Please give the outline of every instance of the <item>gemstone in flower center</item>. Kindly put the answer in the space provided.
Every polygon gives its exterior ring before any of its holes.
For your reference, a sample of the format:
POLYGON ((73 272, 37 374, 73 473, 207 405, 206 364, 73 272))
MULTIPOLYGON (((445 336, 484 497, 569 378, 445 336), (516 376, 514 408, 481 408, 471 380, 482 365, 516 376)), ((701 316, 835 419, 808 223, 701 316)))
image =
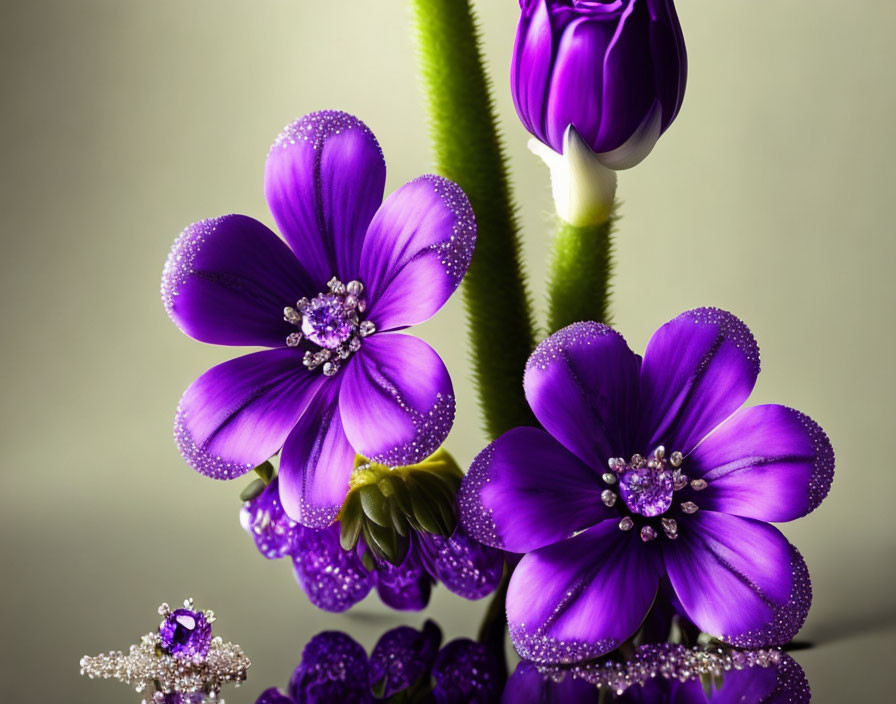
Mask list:
POLYGON ((664 468, 658 467, 645 466, 638 468, 630 468, 619 477, 620 494, 627 507, 634 513, 649 517, 657 516, 666 512, 672 504, 674 485, 672 473, 664 468))
POLYGON ((294 308, 288 305, 284 310, 284 319, 299 328, 302 332, 293 332, 285 339, 288 347, 298 347, 304 343, 310 343, 311 349, 305 346, 303 361, 304 366, 310 370, 320 367, 326 376, 334 376, 347 358, 361 347, 361 339, 375 333, 376 327, 372 321, 359 319, 368 306, 361 296, 364 288, 360 281, 351 281, 346 285, 335 276, 328 282, 328 292, 321 293, 311 299, 302 297, 294 308))
POLYGON ((357 315, 354 309, 346 309, 343 297, 333 293, 323 293, 312 299, 302 315, 301 329, 306 339, 324 348, 335 349, 352 336, 357 324, 357 315))
MULTIPOLYGON (((629 531, 637 526, 633 516, 637 515, 652 518, 662 516, 658 524, 653 521, 641 526, 640 535, 643 542, 650 542, 658 537, 660 527, 667 538, 674 540, 678 538, 679 530, 678 520, 663 515, 671 508, 674 493, 682 490, 689 486, 691 490, 698 492, 704 490, 708 485, 705 479, 700 478, 689 480, 682 470, 683 454, 675 450, 667 460, 665 448, 661 445, 654 450, 651 459, 647 460, 639 454, 634 454, 628 463, 623 457, 611 457, 608 461, 610 471, 602 475, 602 482, 608 487, 619 483, 619 495, 632 515, 623 515, 618 525, 621 531, 629 531)), ((601 500, 608 507, 613 507, 619 498, 612 488, 605 488, 601 493, 601 500)), ((688 516, 700 509, 692 500, 680 503, 680 511, 688 516)))

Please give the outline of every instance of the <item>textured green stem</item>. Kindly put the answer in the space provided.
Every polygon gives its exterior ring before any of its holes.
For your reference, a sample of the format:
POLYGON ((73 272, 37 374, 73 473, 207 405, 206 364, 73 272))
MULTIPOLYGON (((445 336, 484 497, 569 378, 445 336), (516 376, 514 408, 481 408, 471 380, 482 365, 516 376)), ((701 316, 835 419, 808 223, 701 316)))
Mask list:
POLYGON ((581 321, 596 321, 610 325, 609 302, 609 280, 612 268, 612 236, 615 218, 611 215, 610 219, 601 225, 577 227, 562 221, 554 239, 553 254, 548 291, 549 301, 549 330, 553 332, 571 323, 581 321))
POLYGON ((492 438, 513 427, 534 422, 522 391, 522 376, 526 361, 534 345, 533 319, 521 264, 518 225, 511 199, 507 169, 487 77, 484 71, 477 27, 469 0, 410 0, 414 11, 419 51, 437 169, 444 176, 459 184, 470 199, 478 224, 477 246, 463 286, 471 345, 471 361, 487 431, 492 438))

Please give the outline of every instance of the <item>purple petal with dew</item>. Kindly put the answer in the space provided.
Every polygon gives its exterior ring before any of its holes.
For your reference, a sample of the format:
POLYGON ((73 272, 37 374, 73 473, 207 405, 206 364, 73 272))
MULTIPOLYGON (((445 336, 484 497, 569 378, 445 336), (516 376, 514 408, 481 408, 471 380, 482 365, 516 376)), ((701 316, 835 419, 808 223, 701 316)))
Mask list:
POLYGON ((413 543, 401 565, 395 566, 385 560, 378 562, 375 573, 377 590, 381 600, 390 608, 408 611, 419 611, 426 607, 430 598, 433 579, 426 570, 420 558, 416 553, 413 543))
POLYGON ((337 631, 326 631, 316 635, 304 648, 301 662, 294 672, 290 682, 289 693, 297 704, 328 704, 334 702, 351 702, 355 704, 366 704, 374 700, 369 692, 369 671, 367 655, 363 648, 348 635, 337 631))
POLYGON ((576 532, 618 514, 601 503, 601 492, 606 488, 595 471, 587 466, 546 432, 538 428, 520 427, 507 432, 486 448, 474 461, 462 483, 458 498, 461 523, 470 536, 485 544, 514 552, 527 552, 570 537, 576 532))
POLYGON ((322 528, 331 524, 336 518, 345 500, 356 453, 346 438, 338 405, 339 381, 318 375, 324 385, 286 440, 282 452, 280 466, 280 501, 289 516, 307 527, 322 528))
POLYGON ((834 451, 824 431, 812 419, 798 411, 779 405, 764 405, 739 410, 702 441, 686 460, 685 470, 689 476, 703 478, 709 486, 698 495, 700 508, 766 521, 789 521, 805 515, 816 508, 829 493, 834 471, 834 451))
POLYGON ((590 467, 597 478, 605 471, 608 459, 642 450, 634 445, 638 416, 640 358, 629 349, 621 335, 604 325, 592 322, 572 324, 555 333, 538 345, 527 363, 524 379, 526 397, 536 416, 546 430, 590 467))
POLYGON ((441 629, 431 620, 427 620, 421 632, 405 625, 392 629, 381 636, 370 655, 369 663, 370 681, 371 687, 380 692, 381 698, 387 698, 412 686, 424 676, 428 676, 439 649, 442 637, 441 629))
POLYGON ((217 479, 232 479, 242 475, 271 457, 280 449, 299 418, 314 398, 323 378, 304 369, 295 350, 285 348, 258 352, 233 359, 209 369, 189 387, 181 399, 174 422, 174 436, 181 453, 189 465, 202 474, 217 479))
POLYGON ((285 243, 261 222, 242 215, 229 215, 189 225, 176 240, 163 270, 161 288, 162 299, 169 316, 183 332, 202 342, 230 345, 282 347, 293 327, 283 319, 283 307, 293 305, 299 297, 313 293, 313 282, 285 243))
POLYGON ((482 598, 494 592, 502 577, 504 566, 504 552, 483 544, 470 537, 459 523, 451 537, 446 537, 427 533, 420 536, 421 548, 428 571, 450 591, 467 599, 474 600, 482 598))
POLYGON ((595 658, 617 647, 636 632, 648 612, 657 592, 660 572, 659 555, 654 545, 643 544, 635 531, 621 532, 615 519, 605 521, 565 541, 539 549, 524 556, 512 574, 507 595, 507 615, 511 638, 520 656, 536 662, 569 663, 595 658))
POLYGON ((574 677, 572 673, 565 673, 561 676, 541 674, 534 663, 524 660, 518 664, 508 681, 501 698, 501 704, 601 704, 601 691, 594 685, 584 680, 574 677))
POLYGON ((296 702, 290 697, 282 693, 276 688, 269 688, 262 693, 256 701, 255 704, 296 704, 296 702))
POLYGON ((668 451, 678 451, 687 455, 699 441, 743 404, 752 391, 760 370, 759 351, 754 338, 744 323, 731 314, 716 308, 701 308, 685 312, 655 331, 647 347, 641 369, 641 395, 643 412, 640 445, 648 452, 662 443, 668 451))
POLYGON ((472 209, 464 192, 454 183, 438 176, 428 175, 417 178, 390 195, 377 212, 367 231, 361 255, 360 279, 367 288, 369 307, 367 318, 374 322, 379 330, 388 330, 418 324, 430 318, 443 306, 465 275, 475 246, 476 224, 472 209))
POLYGON ((678 540, 664 542, 663 551, 667 574, 686 614, 697 627, 727 643, 739 647, 768 647, 789 642, 803 625, 811 603, 811 585, 805 563, 797 551, 776 528, 758 521, 709 511, 701 511, 689 518, 680 530, 678 540))
POLYGON ((343 550, 340 544, 338 523, 323 529, 304 529, 299 544, 299 549, 293 558, 294 570, 297 581, 315 606, 330 612, 343 612, 365 597, 373 586, 373 575, 366 570, 355 552, 343 550))
POLYGON ((318 291, 334 275, 346 282, 357 277, 361 248, 367 228, 383 198, 386 170, 382 152, 374 135, 360 120, 343 112, 323 111, 309 114, 288 125, 273 143, 266 163, 265 178, 265 194, 278 228, 304 266, 313 275, 318 291))
POLYGON ((240 512, 240 522, 242 527, 253 539, 260 553, 268 559, 279 559, 295 554, 299 547, 299 542, 305 528, 289 517, 282 507, 279 497, 279 478, 275 478, 260 495, 245 503, 240 512))
POLYGON ((458 704, 462 702, 472 704, 488 704, 497 701, 503 686, 500 661, 496 655, 487 645, 464 638, 460 638, 450 642, 439 652, 434 664, 432 673, 435 684, 433 691, 433 698, 437 704, 458 704))
POLYGON ((444 364, 436 352, 422 340, 408 335, 391 333, 368 337, 344 370, 339 404, 346 435, 351 444, 359 454, 386 465, 401 466, 413 464, 426 458, 438 448, 447 436, 454 419, 455 403, 451 381, 444 364))

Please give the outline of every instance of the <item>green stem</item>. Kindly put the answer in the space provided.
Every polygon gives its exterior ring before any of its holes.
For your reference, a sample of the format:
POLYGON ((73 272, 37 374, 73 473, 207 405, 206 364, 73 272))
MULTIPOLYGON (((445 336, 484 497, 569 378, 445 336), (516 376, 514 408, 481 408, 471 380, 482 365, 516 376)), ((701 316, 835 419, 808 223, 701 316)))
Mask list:
POLYGON ((479 628, 477 640, 482 643, 489 643, 497 640, 496 634, 500 634, 500 638, 503 642, 504 630, 506 626, 506 595, 512 570, 506 564, 504 573, 498 586, 491 598, 479 628))
POLYGON ((616 218, 611 214, 610 220, 600 225, 577 227, 562 221, 554 239, 553 254, 548 292, 549 300, 549 330, 553 332, 574 322, 583 321, 596 321, 610 325, 609 302, 609 280, 612 269, 612 235, 616 218))
POLYGON ((478 232, 476 249, 463 287, 468 316, 472 367, 487 431, 492 438, 513 427, 535 423, 522 392, 522 375, 534 342, 534 324, 521 263, 518 224, 510 192, 508 173, 487 78, 484 71, 478 32, 469 0, 411 0, 414 12, 424 88, 428 107, 437 171, 460 185, 468 196, 477 219, 478 232))

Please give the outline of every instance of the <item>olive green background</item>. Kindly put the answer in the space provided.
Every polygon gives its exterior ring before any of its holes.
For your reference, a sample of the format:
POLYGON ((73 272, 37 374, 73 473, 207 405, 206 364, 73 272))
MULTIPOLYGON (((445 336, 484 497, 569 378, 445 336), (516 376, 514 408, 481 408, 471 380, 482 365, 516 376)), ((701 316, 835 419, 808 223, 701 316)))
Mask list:
MULTIPOLYGON (((2 584, 0 699, 106 703, 138 700, 122 685, 78 678, 79 656, 124 647, 157 625, 157 603, 192 596, 218 613, 216 633, 241 643, 255 661, 247 687, 227 693, 227 702, 250 703, 264 687, 285 683, 307 638, 325 628, 350 630, 368 649, 391 624, 421 625, 423 614, 392 614, 373 596, 345 616, 317 612, 294 584, 289 564, 262 560, 236 522, 242 481, 219 483, 203 478, 182 463, 171 439, 172 414, 182 391, 204 369, 239 352, 193 342, 169 323, 158 297, 160 271, 173 238, 194 220, 234 211, 270 222, 261 187, 267 146, 286 123, 308 111, 338 107, 364 119, 380 139, 389 166, 388 191, 432 168, 406 7, 402 0, 352 0, 348 2, 181 0, 23 0, 3 3, 0 12, 2 183, 2 487, 0 499, 0 577, 2 584)), ((800 638, 817 646, 797 653, 819 701, 880 701, 896 644, 894 412, 896 342, 893 221, 896 102, 896 3, 874 0, 856 4, 682 0, 679 10, 689 52, 689 83, 682 113, 647 161, 619 177, 621 214, 613 316, 632 347, 641 351, 654 328, 687 308, 711 304, 733 310, 750 325, 760 343, 764 369, 752 401, 786 403, 813 415, 831 435, 839 460, 832 494, 815 514, 783 528, 811 566, 815 592, 813 609, 800 638)), ((541 314, 552 210, 546 170, 529 152, 509 96, 507 76, 518 8, 515 0, 478 0, 487 54, 525 232, 525 256, 541 314)), ((442 353, 459 393, 459 417, 447 444, 464 466, 484 444, 468 366, 460 296, 418 331, 442 353)), ((484 604, 466 602, 438 588, 426 613, 440 619, 447 636, 472 635, 484 604)))

